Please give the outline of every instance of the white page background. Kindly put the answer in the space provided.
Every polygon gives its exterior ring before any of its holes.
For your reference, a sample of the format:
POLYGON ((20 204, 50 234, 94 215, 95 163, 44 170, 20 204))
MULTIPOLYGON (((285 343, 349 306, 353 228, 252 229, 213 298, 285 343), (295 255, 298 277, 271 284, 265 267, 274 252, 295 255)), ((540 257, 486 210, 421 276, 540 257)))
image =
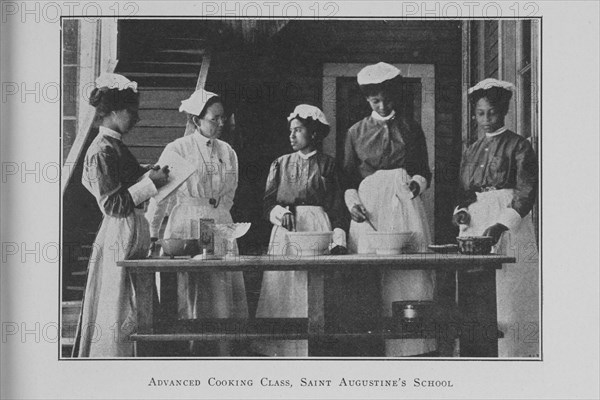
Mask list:
MULTIPOLYGON (((495 361, 322 361, 308 360, 288 361, 190 360, 180 361, 134 360, 122 361, 72 360, 58 361, 58 287, 59 195, 60 103, 58 99, 60 68, 60 26, 51 7, 36 21, 36 14, 2 15, 2 142, 1 231, 2 235, 1 304, 2 329, 1 358, 1 398, 271 398, 598 398, 598 148, 598 64, 599 10, 597 1, 569 2, 534 2, 543 18, 543 53, 542 57, 543 115, 541 131, 543 186, 543 362, 495 361), (406 388, 335 388, 341 377, 356 379, 406 379, 406 388), (200 379, 200 387, 157 388, 147 386, 150 379, 200 379), (207 378, 254 380, 253 387, 208 387, 207 378), (412 388, 413 378, 452 380, 453 388, 412 388), (333 388, 299 388, 300 377, 334 380, 333 388), (262 377, 291 380, 295 386, 290 389, 263 388, 259 382, 262 377), (26 94, 8 95, 8 81, 32 92, 26 94), (7 174, 17 165, 20 172, 7 174)), ((407 2, 330 2, 338 7, 337 15, 376 16, 403 15, 407 2)), ((199 15, 203 7, 198 2, 136 2, 139 15, 199 15)), ((69 6, 57 4, 66 16, 71 6, 78 15, 86 3, 74 2, 69 6)), ((470 7, 480 14, 484 3, 460 3, 466 17, 470 7)), ((113 15, 112 2, 96 2, 107 15, 113 15)), ((507 14, 512 3, 497 2, 507 14)), ((435 10, 435 3, 429 3, 426 10, 435 10)), ((24 2, 2 2, 15 4, 25 8, 24 2)), ((521 6, 522 16, 531 11, 521 6)), ((305 11, 313 2, 300 5, 305 11)), ((416 7, 425 8, 422 2, 415 2, 416 7)), ((34 10, 34 1, 26 6, 34 10)))

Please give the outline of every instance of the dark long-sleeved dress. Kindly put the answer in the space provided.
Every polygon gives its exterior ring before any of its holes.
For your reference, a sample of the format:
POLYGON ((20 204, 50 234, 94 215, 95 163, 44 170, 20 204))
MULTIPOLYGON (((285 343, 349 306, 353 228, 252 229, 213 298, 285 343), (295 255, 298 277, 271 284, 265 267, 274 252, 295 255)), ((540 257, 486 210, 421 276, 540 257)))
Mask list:
MULTIPOLYGON (((408 187, 410 181, 418 182, 422 193, 428 188, 432 177, 429 165, 425 136, 419 124, 398 114, 386 120, 373 113, 351 127, 347 133, 344 156, 344 177, 345 199, 348 209, 359 203, 366 208, 369 219, 380 232, 413 232, 413 248, 424 252, 431 242, 427 216, 420 196, 414 198, 408 187)), ((433 296, 435 277, 431 271, 396 271, 390 270, 383 273, 380 284, 370 284, 374 288, 381 287, 382 311, 374 309, 378 304, 373 302, 371 293, 355 300, 358 310, 368 308, 371 313, 378 312, 391 316, 392 302, 407 300, 431 300, 433 296)), ((424 354, 435 350, 435 339, 409 339, 405 340, 386 340, 386 355, 401 356, 424 354)), ((351 252, 366 253, 375 252, 371 237, 373 230, 368 224, 352 221, 349 230, 348 248, 351 252)), ((363 285, 378 278, 366 274, 359 277, 345 276, 345 282, 350 296, 361 296, 363 285)), ((344 308, 346 304, 340 304, 337 308, 344 308)))
POLYGON ((332 228, 347 229, 348 220, 343 208, 343 196, 334 158, 319 152, 307 158, 303 157, 297 152, 280 157, 272 163, 267 181, 263 203, 264 207, 264 215, 266 219, 271 220, 271 211, 277 206, 293 210, 298 206, 313 206, 322 207, 330 220, 332 228))
POLYGON ((122 142, 120 133, 101 127, 99 133, 86 153, 82 179, 82 183, 95 197, 104 216, 102 224, 95 240, 88 270, 88 277, 82 311, 81 340, 79 351, 79 357, 124 357, 133 355, 133 346, 127 337, 135 327, 135 309, 132 286, 128 275, 115 263, 122 260, 146 257, 150 240, 148 223, 144 217, 144 202, 158 192, 150 178, 142 176, 148 171, 139 165, 136 159, 122 142))
MULTIPOLYGON (((334 231, 334 244, 346 246, 345 242, 348 217, 343 207, 343 197, 334 158, 318 152, 305 155, 297 152, 280 157, 272 163, 266 186, 264 201, 265 217, 274 224, 269 245, 269 255, 286 255, 287 246, 286 229, 281 226, 281 219, 285 213, 291 211, 296 218, 296 231, 334 231)), ((307 294, 307 271, 269 271, 264 273, 256 317, 265 318, 306 318, 308 313, 307 294)), ((274 356, 308 356, 307 340, 287 340, 281 341, 260 342, 255 344, 255 350, 263 354, 274 356)))
MULTIPOLYGON (((414 121, 401 116, 397 116, 388 121, 382 121, 375 118, 371 115, 355 124, 349 129, 345 143, 344 162, 344 189, 358 189, 362 180, 380 170, 389 170, 401 168, 405 169, 409 176, 422 176, 429 185, 431 179, 431 172, 429 167, 426 143, 424 134, 420 126, 414 121)), ((427 187, 421 187, 422 192, 427 187)))
POLYGON ((461 226, 460 236, 479 236, 490 226, 500 223, 509 228, 502 236, 494 252, 514 256, 517 260, 516 264, 509 264, 497 272, 497 302, 499 327, 504 333, 504 338, 499 340, 499 357, 527 357, 539 354, 539 273, 538 254, 534 228, 530 212, 534 205, 537 193, 538 181, 538 164, 536 155, 528 140, 509 130, 501 129, 495 133, 486 135, 479 139, 466 150, 461 163, 459 199, 456 212, 462 209, 469 213, 471 220, 469 224, 461 226))
POLYGON ((536 199, 538 182, 538 165, 536 155, 531 145, 527 139, 511 131, 507 130, 494 136, 485 135, 474 143, 464 152, 461 162, 459 201, 457 205, 460 209, 476 201, 476 193, 493 190, 510 189, 514 192, 510 207, 518 213, 520 217, 525 217, 531 210, 536 199))

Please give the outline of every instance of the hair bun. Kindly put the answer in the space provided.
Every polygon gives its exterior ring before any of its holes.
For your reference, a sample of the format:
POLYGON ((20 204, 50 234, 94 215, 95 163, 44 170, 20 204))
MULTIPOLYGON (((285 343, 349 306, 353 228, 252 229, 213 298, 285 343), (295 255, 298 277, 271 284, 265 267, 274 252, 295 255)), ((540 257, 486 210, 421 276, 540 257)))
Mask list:
POLYGON ((89 104, 94 107, 96 108, 101 102, 102 101, 103 93, 99 88, 94 88, 91 93, 89 99, 89 104))

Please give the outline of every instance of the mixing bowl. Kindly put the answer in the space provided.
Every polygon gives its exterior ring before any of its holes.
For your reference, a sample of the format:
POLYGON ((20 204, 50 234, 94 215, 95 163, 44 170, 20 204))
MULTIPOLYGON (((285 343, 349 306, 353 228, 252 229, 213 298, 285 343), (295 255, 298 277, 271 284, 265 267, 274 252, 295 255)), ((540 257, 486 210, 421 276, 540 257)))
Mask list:
POLYGON ((368 237, 370 248, 374 250, 377 255, 394 255, 409 251, 411 247, 411 240, 413 236, 413 232, 383 232, 380 231, 376 232, 369 232, 368 237))
POLYGON ((291 255, 303 257, 322 255, 327 251, 332 239, 333 232, 329 231, 324 232, 316 231, 308 231, 306 232, 288 232, 286 233, 288 241, 287 248, 287 255, 291 255))
POLYGON ((164 254, 172 257, 177 256, 192 256, 200 253, 199 247, 197 239, 162 239, 158 242, 161 244, 164 254))

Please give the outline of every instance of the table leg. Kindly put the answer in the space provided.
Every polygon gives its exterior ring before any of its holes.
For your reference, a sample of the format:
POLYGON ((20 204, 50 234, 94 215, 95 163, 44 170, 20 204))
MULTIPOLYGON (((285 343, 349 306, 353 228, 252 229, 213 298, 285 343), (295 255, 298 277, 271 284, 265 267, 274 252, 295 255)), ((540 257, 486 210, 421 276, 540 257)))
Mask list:
POLYGON ((458 305, 461 316, 460 337, 460 357, 498 357, 498 336, 496 290, 496 269, 487 269, 479 272, 458 272, 458 305))
POLYGON ((178 307, 177 290, 178 286, 177 273, 171 273, 160 273, 160 311, 162 320, 177 319, 178 311, 178 307))
POLYGON ((308 339, 308 355, 311 356, 319 355, 315 352, 319 349, 319 337, 323 336, 325 329, 324 295, 324 271, 313 270, 315 271, 308 271, 307 288, 308 294, 307 298, 308 304, 308 334, 313 336, 308 339))
MULTIPOLYGON (((142 334, 154 334, 155 306, 154 298, 155 282, 155 274, 153 273, 138 273, 136 277, 136 296, 137 318, 137 333, 142 334)), ((137 342, 135 348, 137 357, 152 356, 152 343, 144 342, 137 342)))

